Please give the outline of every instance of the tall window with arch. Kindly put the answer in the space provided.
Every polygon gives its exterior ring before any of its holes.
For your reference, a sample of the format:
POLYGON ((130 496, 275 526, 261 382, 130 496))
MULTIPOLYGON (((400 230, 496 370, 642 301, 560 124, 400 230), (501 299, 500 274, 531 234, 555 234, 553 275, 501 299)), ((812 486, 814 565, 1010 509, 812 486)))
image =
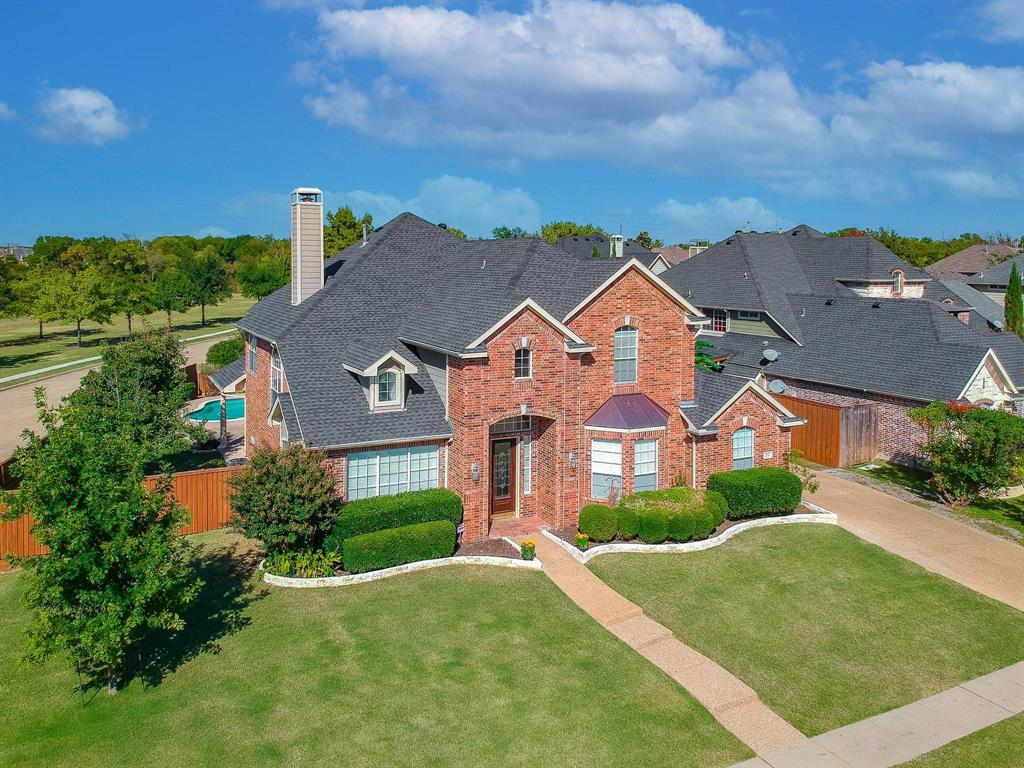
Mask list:
POLYGON ((733 458, 732 467, 734 470, 743 469, 748 469, 754 467, 754 438, 755 432, 753 428, 747 427, 743 427, 733 432, 733 458))
POLYGON ((271 391, 280 393, 282 389, 283 370, 279 352, 275 346, 271 353, 271 391))
POLYGON ((532 378, 532 352, 529 348, 523 347, 515 351, 514 362, 514 378, 519 379, 527 379, 532 378))
POLYGON ((629 325, 624 325, 615 330, 614 337, 613 355, 614 363, 614 383, 619 384, 635 383, 637 379, 638 331, 636 327, 629 325))
POLYGON ((393 405, 398 403, 399 399, 398 373, 393 370, 380 371, 377 375, 377 389, 376 396, 378 405, 393 405))

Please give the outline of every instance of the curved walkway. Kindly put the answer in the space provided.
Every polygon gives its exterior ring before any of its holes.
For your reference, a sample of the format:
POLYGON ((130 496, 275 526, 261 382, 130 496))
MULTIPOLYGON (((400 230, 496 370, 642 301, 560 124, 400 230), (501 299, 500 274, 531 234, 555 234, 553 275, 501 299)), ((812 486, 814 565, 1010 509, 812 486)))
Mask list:
POLYGON ((808 499, 838 514, 838 524, 861 538, 982 594, 1024 611, 1024 547, 863 485, 825 473, 815 473, 820 488, 808 499))
POLYGON ((608 630, 683 686, 723 725, 758 754, 766 753, 806 742, 806 737, 762 702, 755 691, 719 665, 678 640, 671 631, 644 615, 642 609, 616 592, 555 543, 542 536, 536 538, 536 555, 548 577, 574 601, 608 630))

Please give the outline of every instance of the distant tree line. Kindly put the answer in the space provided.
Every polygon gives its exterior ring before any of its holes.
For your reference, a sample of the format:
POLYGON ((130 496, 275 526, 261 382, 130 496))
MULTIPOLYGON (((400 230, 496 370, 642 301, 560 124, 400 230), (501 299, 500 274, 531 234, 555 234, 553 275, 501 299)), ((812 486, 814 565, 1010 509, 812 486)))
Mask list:
POLYGON ((1024 237, 1013 237, 1003 233, 992 233, 985 237, 975 233, 963 233, 955 237, 943 240, 938 240, 928 237, 913 237, 901 235, 893 230, 882 227, 875 229, 861 229, 854 227, 850 227, 827 233, 831 237, 872 237, 878 241, 899 257, 913 265, 922 268, 976 244, 1001 244, 1024 248, 1024 237))
MULTIPOLYGON (((518 226, 509 226, 505 225, 497 227, 492 230, 492 236, 496 239, 510 239, 532 237, 538 237, 554 245, 562 236, 587 237, 597 235, 607 237, 610 233, 600 226, 589 224, 581 224, 571 221, 553 221, 541 226, 540 231, 530 231, 518 226)), ((633 239, 645 248, 651 249, 663 247, 664 243, 659 239, 655 239, 646 231, 641 231, 633 239)))

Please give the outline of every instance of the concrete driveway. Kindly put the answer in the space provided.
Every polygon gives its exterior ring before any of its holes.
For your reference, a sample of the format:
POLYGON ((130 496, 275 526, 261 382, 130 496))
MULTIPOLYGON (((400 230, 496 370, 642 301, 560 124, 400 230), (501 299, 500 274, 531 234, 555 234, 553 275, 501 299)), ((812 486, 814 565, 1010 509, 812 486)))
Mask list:
POLYGON ((811 501, 837 514, 840 525, 861 538, 978 592, 1024 611, 1024 547, 876 490, 820 471, 816 475, 819 485, 817 492, 808 496, 811 501))
MULTIPOLYGON (((22 442, 22 431, 27 428, 36 430, 40 428, 36 413, 33 392, 38 387, 45 388, 49 405, 54 405, 79 386, 80 381, 94 366, 57 375, 0 391, 0 460, 7 459, 22 442)), ((188 363, 205 361, 206 352, 213 344, 226 337, 222 336, 209 339, 185 347, 188 363)))

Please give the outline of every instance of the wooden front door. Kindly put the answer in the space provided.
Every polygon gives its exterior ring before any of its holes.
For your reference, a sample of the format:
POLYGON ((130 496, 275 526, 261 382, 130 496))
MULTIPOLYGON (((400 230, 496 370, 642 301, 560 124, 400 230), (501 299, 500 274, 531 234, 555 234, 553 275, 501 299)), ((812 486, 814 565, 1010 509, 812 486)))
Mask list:
POLYGON ((514 517, 516 510, 517 489, 516 484, 517 473, 516 468, 516 439, 512 438, 492 440, 491 447, 490 477, 491 495, 491 517, 514 517))

